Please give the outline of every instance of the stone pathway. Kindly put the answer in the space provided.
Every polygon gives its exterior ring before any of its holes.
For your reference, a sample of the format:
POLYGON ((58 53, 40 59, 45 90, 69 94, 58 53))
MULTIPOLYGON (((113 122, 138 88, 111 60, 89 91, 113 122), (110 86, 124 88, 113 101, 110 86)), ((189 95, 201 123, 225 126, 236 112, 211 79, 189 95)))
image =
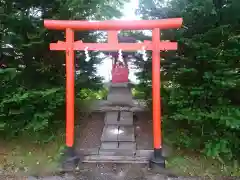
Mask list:
POLYGON ((150 138, 152 135, 151 131, 147 130, 149 134, 145 135, 146 138, 141 140, 143 136, 140 134, 146 131, 146 127, 143 127, 147 125, 147 128, 153 129, 151 125, 150 128, 147 124, 148 120, 141 124, 142 128, 140 125, 135 126, 136 121, 133 120, 134 112, 130 111, 125 108, 126 107, 134 106, 133 99, 130 88, 124 84, 122 86, 118 85, 117 87, 110 87, 108 97, 107 95, 107 100, 112 107, 117 106, 121 106, 126 109, 118 110, 109 110, 104 113, 104 120, 102 121, 104 125, 99 122, 101 121, 97 118, 93 120, 95 122, 88 122, 85 129, 81 135, 85 138, 79 137, 77 141, 81 144, 81 145, 77 145, 77 149, 76 150, 80 149, 84 157, 84 162, 95 162, 136 163, 148 163, 150 155, 153 153, 152 138, 146 139, 148 135, 150 138), (81 146, 85 141, 87 142, 91 142, 91 145, 87 147, 83 147, 81 146), (145 145, 141 143, 146 140, 145 145), (94 128, 90 127, 93 124, 94 128), (100 136, 100 129, 102 133, 100 136))

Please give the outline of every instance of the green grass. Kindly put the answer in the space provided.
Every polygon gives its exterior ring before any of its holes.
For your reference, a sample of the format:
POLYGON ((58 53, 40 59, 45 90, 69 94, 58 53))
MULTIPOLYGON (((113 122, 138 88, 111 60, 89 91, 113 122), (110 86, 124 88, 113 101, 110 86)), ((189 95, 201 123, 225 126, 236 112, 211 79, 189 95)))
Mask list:
POLYGON ((186 152, 182 151, 178 151, 171 157, 167 160, 167 167, 171 169, 176 173, 180 175, 187 176, 207 176, 213 179, 216 179, 213 177, 226 176, 240 176, 240 167, 234 167, 229 165, 225 165, 216 160, 211 159, 199 154, 195 153, 186 152))

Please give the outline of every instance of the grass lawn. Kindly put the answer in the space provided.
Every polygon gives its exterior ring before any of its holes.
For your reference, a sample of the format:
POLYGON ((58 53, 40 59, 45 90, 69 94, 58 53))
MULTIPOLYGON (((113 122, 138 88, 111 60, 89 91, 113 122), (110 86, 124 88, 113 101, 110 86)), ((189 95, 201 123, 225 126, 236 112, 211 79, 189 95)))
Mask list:
MULTIPOLYGON (((0 141, 0 168, 9 173, 16 173, 20 172, 25 175, 39 175, 50 174, 55 171, 58 167, 58 161, 60 156, 60 152, 61 148, 64 144, 64 136, 62 135, 56 140, 47 144, 42 145, 30 143, 23 139, 10 142, 0 141)), ((178 151, 172 157, 167 160, 167 167, 171 169, 175 172, 180 175, 189 176, 208 176, 212 177, 217 176, 240 176, 240 168, 235 168, 228 166, 223 165, 216 161, 208 158, 191 153, 189 153, 178 151)))
POLYGON ((7 173, 12 174, 12 173, 16 174, 20 173, 22 175, 41 175, 50 174, 58 169, 59 162, 59 158, 61 154, 61 149, 63 146, 65 141, 63 136, 58 138, 58 139, 53 141, 46 144, 40 144, 30 143, 23 139, 19 140, 15 140, 10 142, 6 142, 0 141, 0 169, 3 169, 7 173))
POLYGON ((167 167, 171 169, 175 172, 180 175, 187 176, 207 176, 211 178, 216 179, 213 177, 226 176, 240 176, 240 169, 238 165, 238 167, 228 166, 220 163, 219 161, 211 159, 199 154, 182 151, 177 151, 173 156, 167 160, 167 167))

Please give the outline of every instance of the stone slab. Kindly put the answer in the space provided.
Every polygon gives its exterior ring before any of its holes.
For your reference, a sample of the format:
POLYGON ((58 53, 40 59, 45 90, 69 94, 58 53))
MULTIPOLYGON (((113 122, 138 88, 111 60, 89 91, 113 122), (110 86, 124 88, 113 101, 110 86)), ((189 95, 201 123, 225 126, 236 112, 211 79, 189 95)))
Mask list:
POLYGON ((111 151, 103 150, 99 150, 99 155, 110 156, 129 156, 134 157, 135 155, 135 151, 126 150, 122 150, 118 149, 119 150, 111 151))
POLYGON ((117 149, 118 147, 118 142, 102 142, 101 146, 101 150, 106 149, 117 149))
POLYGON ((112 156, 108 155, 110 156, 94 155, 90 155, 92 156, 85 156, 83 160, 83 162, 94 163, 98 162, 98 163, 102 162, 100 163, 106 163, 104 162, 109 163, 135 163, 139 164, 140 163, 144 163, 148 164, 149 163, 149 159, 147 158, 131 156, 112 156))
POLYGON ((112 151, 100 150, 99 151, 99 155, 108 156, 116 156, 116 152, 112 151))
POLYGON ((132 119, 133 117, 133 112, 123 111, 121 112, 120 113, 120 121, 126 119, 132 119))
POLYGON ((99 151, 99 154, 104 155, 116 155, 118 156, 123 155, 134 156, 136 151, 136 143, 132 142, 104 142, 101 147, 99 151))
POLYGON ((112 111, 114 112, 106 112, 105 119, 105 124, 108 125, 117 125, 118 124, 118 120, 119 112, 118 112, 112 111))
POLYGON ((119 141, 128 141, 132 142, 135 141, 134 127, 132 126, 120 126, 119 131, 119 133, 117 139, 119 141))
POLYGON ((133 125, 133 112, 132 112, 122 111, 124 112, 120 112, 120 115, 119 124, 124 125, 133 125))
POLYGON ((136 149, 136 143, 134 142, 119 142, 119 149, 124 150, 134 151, 135 153, 136 149))
POLYGON ((133 125, 133 112, 126 112, 128 111, 122 112, 120 113, 120 117, 118 120, 118 117, 119 113, 115 111, 111 111, 113 112, 107 112, 105 118, 105 125, 133 125))
POLYGON ((119 129, 119 127, 115 125, 108 125, 104 127, 103 129, 102 138, 101 136, 101 141, 117 141, 119 129))

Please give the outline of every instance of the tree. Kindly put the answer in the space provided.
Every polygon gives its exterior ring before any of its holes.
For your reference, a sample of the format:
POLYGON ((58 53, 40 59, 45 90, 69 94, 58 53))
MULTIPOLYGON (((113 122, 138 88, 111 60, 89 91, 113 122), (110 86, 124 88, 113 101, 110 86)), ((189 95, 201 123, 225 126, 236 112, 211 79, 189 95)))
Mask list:
MULTIPOLYGON (((172 57, 173 53, 165 53, 162 63, 162 75, 164 83, 162 87, 164 103, 164 116, 165 129, 169 135, 176 145, 193 149, 205 152, 209 156, 217 158, 223 157, 229 159, 233 159, 239 157, 238 147, 240 146, 240 142, 238 137, 240 134, 240 102, 237 93, 239 93, 240 77, 239 69, 240 67, 239 58, 240 52, 239 21, 240 17, 238 12, 240 8, 240 2, 236 0, 226 1, 221 1, 221 4, 216 4, 216 2, 211 0, 198 0, 194 1, 184 0, 174 0, 163 3, 163 1, 148 1, 142 0, 140 3, 139 13, 145 18, 149 19, 179 17, 183 17, 184 21, 183 27, 178 31, 170 30, 164 32, 162 39, 169 39, 179 42, 179 48, 176 54, 172 57)), ((139 76, 143 83, 149 81, 151 77, 150 73, 151 69, 144 69, 143 73, 139 76)), ((151 67, 146 64, 144 67, 151 67)))
MULTIPOLYGON (((0 69, 1 86, 0 99, 0 127, 3 129, 4 137, 9 137, 16 136, 23 133, 31 134, 31 136, 38 135, 41 139, 45 133, 48 139, 55 129, 62 124, 59 118, 63 117, 65 97, 65 54, 62 52, 51 52, 49 49, 49 43, 59 40, 64 40, 64 32, 48 31, 43 26, 43 19, 61 19, 65 20, 72 19, 82 19, 91 20, 95 19, 102 20, 121 16, 120 10, 123 4, 124 0, 111 1, 107 0, 99 1, 93 1, 59 0, 47 1, 49 0, 35 1, 0 0, 1 4, 0 13, 0 20, 1 24, 0 29, 1 40, 0 63, 6 65, 8 69, 0 69)), ((91 53, 91 61, 86 62, 83 52, 76 52, 76 70, 81 72, 76 79, 76 93, 82 92, 81 89, 86 88, 100 88, 101 78, 96 76, 96 64, 101 63, 96 52, 91 53)), ((97 35, 91 32, 78 32, 75 37, 84 41, 96 41, 97 35)), ((79 94, 78 97, 83 97, 79 94)))

